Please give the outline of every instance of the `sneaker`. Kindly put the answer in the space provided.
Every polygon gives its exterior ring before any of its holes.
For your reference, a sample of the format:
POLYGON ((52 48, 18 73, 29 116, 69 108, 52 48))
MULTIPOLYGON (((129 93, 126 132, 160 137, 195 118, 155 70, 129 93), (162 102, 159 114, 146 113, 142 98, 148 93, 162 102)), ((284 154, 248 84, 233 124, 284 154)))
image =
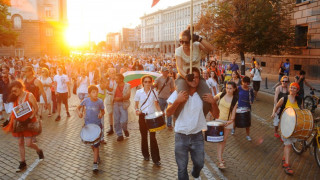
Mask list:
POLYGON ((60 121, 61 119, 60 115, 56 117, 58 118, 55 119, 55 121, 60 121))
POLYGON ((157 165, 156 166, 160 167, 161 166, 161 162, 159 161, 153 164, 157 165))
POLYGON ((125 136, 128 137, 129 137, 129 131, 124 131, 125 136))
POLYGON ((67 113, 67 117, 71 117, 70 113, 68 111, 67 113))
POLYGON ((44 159, 44 155, 42 150, 41 150, 37 152, 38 155, 40 160, 44 159))
POLYGON ((93 168, 91 169, 95 172, 99 171, 98 170, 98 164, 97 163, 93 163, 93 168))
POLYGON ((248 141, 252 141, 251 137, 250 136, 246 136, 246 138, 248 141))
POLYGON ((144 157, 145 162, 146 161, 149 161, 151 159, 148 157, 144 157))
POLYGON ((235 130, 233 128, 231 131, 231 135, 234 135, 235 134, 235 130))
POLYGON ((117 141, 123 141, 124 139, 124 137, 122 136, 118 136, 117 141))
POLYGON ((280 135, 278 133, 274 133, 274 137, 279 138, 280 138, 280 135))
POLYGON ((200 175, 198 178, 194 178, 194 180, 201 180, 201 179, 200 175))
POLYGON ((24 161, 22 162, 20 162, 20 164, 18 168, 17 167, 16 172, 20 172, 26 169, 27 167, 26 162, 24 161))

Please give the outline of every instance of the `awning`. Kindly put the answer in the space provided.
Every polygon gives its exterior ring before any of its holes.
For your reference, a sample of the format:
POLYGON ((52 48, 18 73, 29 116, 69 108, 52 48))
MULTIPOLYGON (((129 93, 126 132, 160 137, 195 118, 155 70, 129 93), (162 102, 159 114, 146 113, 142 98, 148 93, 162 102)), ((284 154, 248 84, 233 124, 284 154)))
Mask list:
POLYGON ((160 48, 160 45, 158 44, 154 47, 156 48, 160 48))

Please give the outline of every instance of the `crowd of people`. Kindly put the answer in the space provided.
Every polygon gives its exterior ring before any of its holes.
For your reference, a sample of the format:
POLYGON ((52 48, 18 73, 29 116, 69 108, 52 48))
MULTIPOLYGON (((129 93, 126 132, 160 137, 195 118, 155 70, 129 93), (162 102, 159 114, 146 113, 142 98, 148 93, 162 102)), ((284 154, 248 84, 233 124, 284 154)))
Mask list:
MULTIPOLYGON (((236 63, 237 59, 233 59, 232 63, 223 65, 222 61, 213 60, 208 61, 202 67, 201 51, 208 52, 214 48, 204 39, 197 35, 193 35, 193 46, 192 69, 190 69, 190 28, 180 33, 180 45, 175 52, 175 57, 167 57, 157 54, 113 54, 107 57, 92 57, 82 56, 64 57, 18 58, 10 57, 1 59, 1 76, 0 85, 1 103, 0 119, 7 118, 3 124, 4 130, 13 134, 18 140, 21 160, 17 172, 26 170, 24 138, 28 147, 35 149, 41 159, 45 158, 43 152, 37 145, 35 136, 41 133, 41 119, 54 116, 55 121, 61 121, 62 111, 60 105, 64 105, 66 116, 70 117, 68 101, 72 94, 76 94, 80 101, 77 111, 79 118, 84 118, 85 124, 96 124, 102 129, 101 141, 92 146, 94 157, 93 171, 98 171, 99 155, 99 145, 105 144, 104 135, 117 134, 117 141, 121 141, 130 136, 128 129, 128 109, 130 105, 131 89, 130 84, 125 82, 123 74, 128 71, 145 71, 160 72, 161 76, 154 80, 151 76, 146 75, 141 78, 141 89, 137 90, 134 96, 134 108, 139 120, 139 128, 141 136, 141 152, 144 160, 149 161, 151 156, 153 163, 157 166, 161 166, 161 160, 155 132, 149 132, 146 123, 145 116, 153 113, 162 111, 166 117, 166 126, 175 131, 175 156, 178 168, 178 179, 188 179, 187 165, 189 152, 194 166, 191 173, 194 178, 200 178, 200 172, 204 165, 204 139, 202 131, 207 129, 207 120, 214 120, 224 123, 224 141, 218 143, 217 150, 218 168, 223 169, 227 168, 223 156, 229 134, 234 135, 236 128, 246 128, 246 140, 251 141, 250 133, 251 121, 251 107, 257 97, 260 86, 262 69, 257 61, 253 58, 249 76, 240 76, 239 67, 236 63), (14 108, 26 102, 30 103, 30 111, 19 119, 16 114, 11 113, 14 108), (18 124, 29 124, 38 122, 38 128, 34 131, 26 130, 18 131, 18 124), (109 125, 108 131, 104 134, 105 124, 109 125), (148 144, 148 132, 150 141, 150 154, 148 144), (108 123, 104 122, 104 118, 108 118, 108 123)), ((295 107, 297 105, 285 103, 283 97, 289 97, 291 103, 297 101, 293 99, 297 90, 303 90, 303 83, 311 87, 304 78, 303 70, 296 79, 297 83, 288 86, 289 77, 284 75, 290 73, 285 64, 280 66, 279 75, 280 86, 276 87, 274 100, 275 108, 272 115, 274 119, 275 132, 274 136, 279 138, 278 130, 279 122, 279 109, 282 105, 295 107)), ((283 163, 286 173, 291 174, 294 172, 289 165, 288 144, 294 141, 284 140, 285 147, 283 163)))

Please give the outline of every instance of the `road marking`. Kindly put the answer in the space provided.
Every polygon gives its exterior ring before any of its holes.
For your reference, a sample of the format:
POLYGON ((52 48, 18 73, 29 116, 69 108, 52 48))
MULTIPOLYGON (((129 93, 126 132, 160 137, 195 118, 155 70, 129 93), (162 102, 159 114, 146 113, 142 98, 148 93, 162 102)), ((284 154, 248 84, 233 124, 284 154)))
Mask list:
POLYGON ((204 163, 204 166, 202 170, 204 174, 208 180, 216 180, 211 172, 204 163))
POLYGON ((227 179, 220 170, 217 166, 205 152, 205 158, 206 160, 215 172, 216 172, 220 179, 224 180, 228 180, 227 179))
POLYGON ((36 159, 34 163, 30 166, 29 167, 23 175, 22 173, 22 176, 17 180, 25 180, 26 178, 33 169, 38 165, 41 160, 42 162, 42 158, 40 161, 40 159, 36 159))

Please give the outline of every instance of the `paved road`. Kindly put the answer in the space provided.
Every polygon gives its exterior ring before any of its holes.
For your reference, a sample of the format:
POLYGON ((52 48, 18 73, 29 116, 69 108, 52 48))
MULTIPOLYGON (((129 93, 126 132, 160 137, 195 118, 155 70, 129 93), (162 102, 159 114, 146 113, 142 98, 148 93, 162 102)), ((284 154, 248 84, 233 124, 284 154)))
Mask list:
MULTIPOLYGON (((38 137, 39 145, 44 151, 45 159, 35 166, 34 169, 27 174, 23 173, 14 173, 18 165, 19 157, 17 140, 10 135, 7 135, 0 131, 0 179, 18 179, 22 176, 27 175, 26 179, 112 179, 177 179, 177 168, 174 156, 174 132, 167 129, 163 130, 157 134, 161 157, 162 167, 155 167, 151 161, 147 162, 143 160, 140 150, 140 136, 138 128, 137 118, 134 114, 134 109, 130 107, 128 128, 129 126, 130 137, 121 142, 117 142, 115 135, 106 137, 107 144, 101 146, 100 154, 102 161, 99 173, 95 174, 91 172, 92 164, 92 154, 90 148, 82 143, 79 136, 81 128, 83 124, 83 120, 76 117, 75 108, 79 101, 74 95, 70 100, 72 117, 68 118, 63 113, 61 122, 55 122, 53 117, 43 120, 43 133, 38 137)), ((205 143, 205 147, 206 157, 205 166, 201 174, 202 179, 317 179, 320 175, 320 170, 312 156, 307 152, 299 156, 295 154, 291 155, 293 168, 295 171, 295 176, 287 176, 281 167, 281 160, 283 147, 281 142, 277 139, 273 137, 273 132, 272 121, 269 117, 272 109, 272 105, 261 101, 256 101, 253 107, 253 116, 251 132, 253 141, 249 143, 245 138, 245 134, 243 129, 237 129, 235 135, 229 138, 224 157, 226 161, 227 169, 222 171, 217 169, 216 150, 216 144, 212 143, 205 143)), ((32 164, 37 160, 37 154, 33 151, 27 148, 26 151, 26 159, 29 169, 32 168, 32 164)), ((188 168, 191 170, 191 161, 188 168)), ((108 126, 106 119, 106 127, 108 126)))

